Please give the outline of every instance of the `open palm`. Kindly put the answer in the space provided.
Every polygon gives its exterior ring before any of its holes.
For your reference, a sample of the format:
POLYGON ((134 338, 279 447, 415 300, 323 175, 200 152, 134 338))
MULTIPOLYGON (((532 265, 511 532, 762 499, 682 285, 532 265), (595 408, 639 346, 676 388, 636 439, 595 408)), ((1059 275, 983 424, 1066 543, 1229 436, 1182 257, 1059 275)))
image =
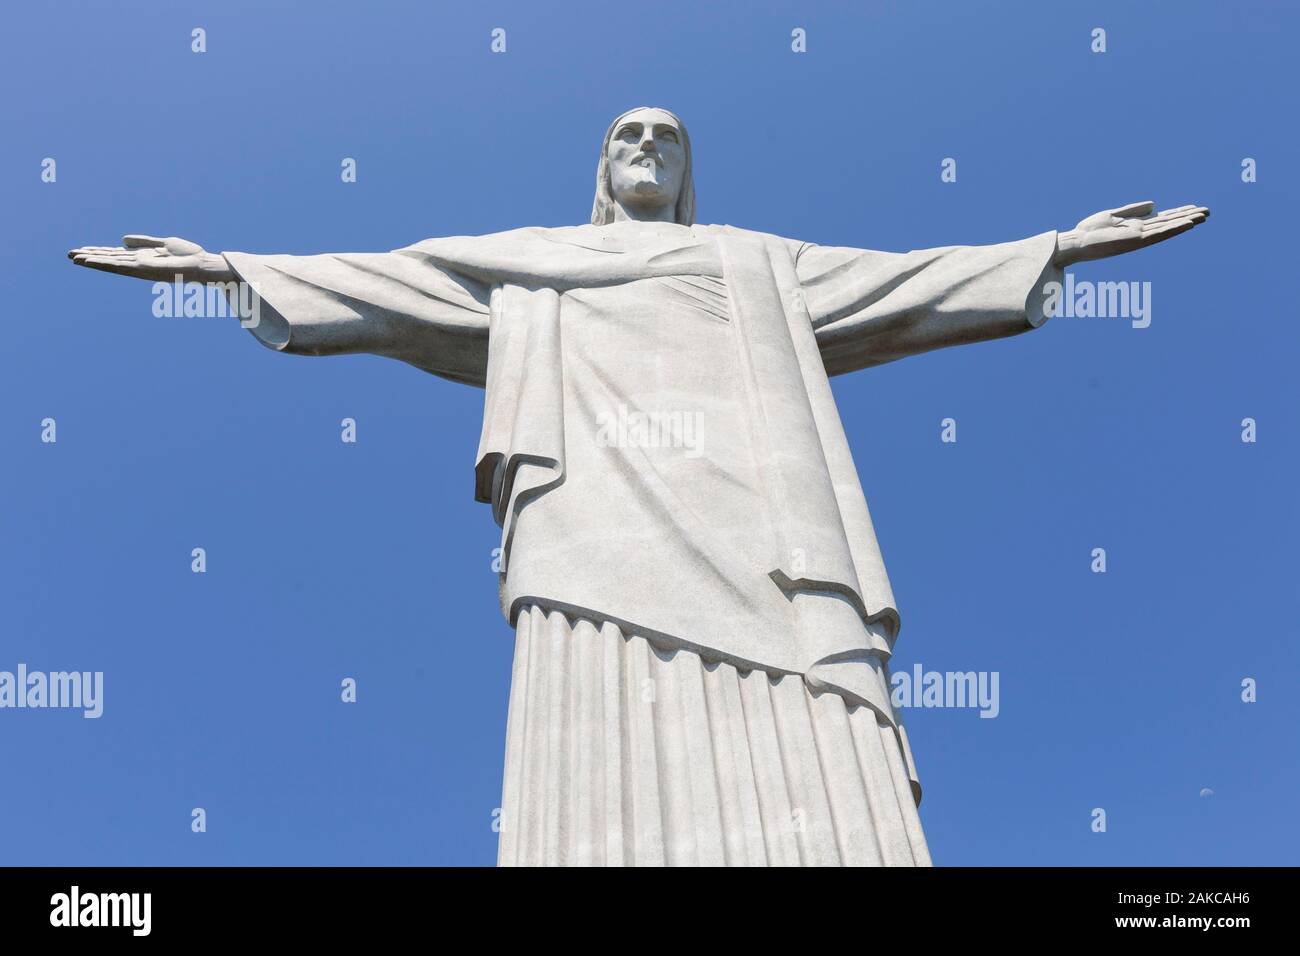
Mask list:
POLYGON ((143 235, 125 235, 122 247, 88 246, 70 250, 68 256, 76 264, 90 268, 145 279, 172 281, 179 273, 188 281, 213 282, 230 280, 234 278, 223 256, 206 251, 196 243, 176 237, 162 238, 143 235))
POLYGON ((1186 205, 1161 211, 1153 215, 1154 202, 1145 201, 1099 212, 1080 221, 1074 229, 1058 234, 1058 251, 1055 262, 1060 266, 1118 255, 1160 242, 1187 231, 1208 218, 1209 208, 1192 205, 1186 205))

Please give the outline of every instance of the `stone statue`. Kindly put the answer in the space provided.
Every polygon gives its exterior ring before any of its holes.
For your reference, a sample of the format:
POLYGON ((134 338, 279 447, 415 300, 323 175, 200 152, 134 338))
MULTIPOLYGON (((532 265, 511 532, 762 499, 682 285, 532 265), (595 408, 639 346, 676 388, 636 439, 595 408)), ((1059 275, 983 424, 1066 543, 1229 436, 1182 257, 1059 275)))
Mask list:
POLYGON ((906 734, 891 701, 887 666, 900 626, 889 583, 828 378, 941 347, 1019 334, 1044 324, 1046 287, 1071 263, 1125 253, 1170 238, 1207 219, 1207 208, 1183 206, 1154 214, 1149 201, 1098 212, 1071 229, 995 245, 893 253, 817 245, 727 226, 695 225, 691 146, 685 125, 666 109, 637 108, 615 119, 601 145, 591 224, 428 240, 392 252, 303 256, 211 253, 184 239, 126 236, 123 247, 82 247, 68 254, 79 265, 153 280, 248 284, 261 302, 256 338, 279 351, 315 355, 367 352, 399 359, 439 376, 486 389, 474 491, 502 527, 501 608, 516 632, 499 847, 500 864, 929 864, 917 810, 920 790, 906 734))

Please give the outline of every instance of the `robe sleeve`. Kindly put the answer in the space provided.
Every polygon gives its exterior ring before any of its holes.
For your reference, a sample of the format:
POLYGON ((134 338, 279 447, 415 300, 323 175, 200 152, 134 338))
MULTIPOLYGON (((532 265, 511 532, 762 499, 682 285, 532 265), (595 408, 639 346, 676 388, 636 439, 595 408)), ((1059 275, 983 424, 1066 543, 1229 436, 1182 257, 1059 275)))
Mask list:
POLYGON ((1061 270, 1052 263, 1057 245, 1054 230, 1025 240, 985 246, 957 246, 898 253, 804 244, 796 255, 796 271, 826 369, 833 376, 943 347, 1010 336, 1041 326, 1046 319, 1044 285, 1061 279, 1061 270))
POLYGON ((395 358, 442 377, 483 387, 487 367, 490 287, 484 283, 435 266, 424 257, 401 250, 389 253, 337 254, 301 256, 222 253, 234 272, 256 292, 257 320, 244 323, 263 344, 280 351, 310 355, 369 353, 395 358))

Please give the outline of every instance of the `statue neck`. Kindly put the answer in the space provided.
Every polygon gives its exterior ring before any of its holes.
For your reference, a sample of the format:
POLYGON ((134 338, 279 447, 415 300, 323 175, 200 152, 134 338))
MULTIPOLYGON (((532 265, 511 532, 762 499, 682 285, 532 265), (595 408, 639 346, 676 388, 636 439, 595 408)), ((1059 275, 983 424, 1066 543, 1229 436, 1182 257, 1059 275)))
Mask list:
POLYGON ((614 204, 614 222, 634 221, 639 222, 660 222, 675 223, 676 219, 675 203, 652 207, 645 207, 627 206, 616 200, 614 204))

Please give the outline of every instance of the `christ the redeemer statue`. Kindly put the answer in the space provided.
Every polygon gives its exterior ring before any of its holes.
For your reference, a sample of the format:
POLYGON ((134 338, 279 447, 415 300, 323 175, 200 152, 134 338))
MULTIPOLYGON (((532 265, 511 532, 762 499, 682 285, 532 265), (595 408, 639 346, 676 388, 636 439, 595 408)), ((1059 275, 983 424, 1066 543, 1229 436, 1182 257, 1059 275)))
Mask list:
POLYGON ((900 620, 828 378, 934 349, 1018 334, 1045 322, 1046 286, 1069 264, 1134 250, 1189 230, 1209 213, 1187 205, 1155 214, 1150 202, 1099 212, 1073 229, 995 245, 891 253, 817 245, 726 226, 696 225, 690 142, 684 125, 669 111, 641 107, 616 118, 602 141, 591 224, 428 240, 388 253, 299 256, 209 252, 189 241, 127 235, 124 247, 84 247, 69 253, 77 264, 157 281, 244 282, 261 298, 257 338, 279 351, 313 355, 370 352, 486 390, 474 493, 502 527, 500 605, 516 633, 499 842, 500 864, 929 864, 917 810, 920 790, 906 734, 891 701, 887 668, 900 620))

